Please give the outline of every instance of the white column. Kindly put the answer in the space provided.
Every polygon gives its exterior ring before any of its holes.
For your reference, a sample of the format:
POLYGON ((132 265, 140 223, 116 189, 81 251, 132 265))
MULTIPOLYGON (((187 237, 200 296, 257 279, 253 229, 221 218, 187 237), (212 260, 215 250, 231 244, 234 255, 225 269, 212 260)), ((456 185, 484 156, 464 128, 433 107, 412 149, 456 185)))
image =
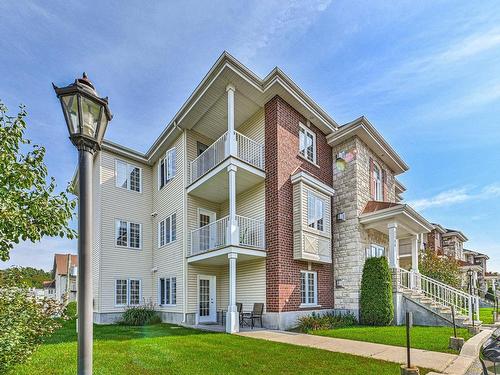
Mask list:
POLYGON ((234 123, 234 101, 235 87, 229 84, 226 88, 227 94, 227 102, 228 106, 227 111, 228 127, 227 125, 228 133, 227 141, 228 143, 228 154, 236 156, 237 154, 236 145, 236 141, 234 123))
POLYGON ((420 234, 419 249, 423 251, 425 250, 425 234, 423 233, 420 234))
POLYGON ((238 226, 236 218, 236 175, 237 167, 233 165, 229 165, 227 168, 228 173, 229 195, 229 207, 228 230, 228 241, 230 245, 235 246, 239 246, 239 233, 238 226))
POLYGON ((237 253, 228 253, 229 265, 229 303, 226 321, 226 333, 234 333, 239 332, 239 316, 236 305, 236 271, 237 253))
POLYGON ((389 259, 389 267, 392 268, 397 268, 399 267, 398 256, 398 251, 397 228, 397 223, 390 223, 389 225, 388 223, 389 241, 389 247, 388 251, 389 259))
POLYGON ((419 250, 421 241, 420 240, 420 235, 416 235, 411 238, 411 260, 412 258, 411 267, 411 277, 412 281, 411 286, 412 289, 420 289, 419 286, 418 274, 419 274, 418 262, 419 260, 419 250))

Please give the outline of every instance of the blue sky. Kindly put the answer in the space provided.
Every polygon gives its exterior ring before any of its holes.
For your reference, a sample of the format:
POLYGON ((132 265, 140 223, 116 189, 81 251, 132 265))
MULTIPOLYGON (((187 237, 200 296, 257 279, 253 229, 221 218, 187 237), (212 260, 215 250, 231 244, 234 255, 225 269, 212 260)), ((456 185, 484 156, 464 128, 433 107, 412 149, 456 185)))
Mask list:
MULTIPOLYGON (((106 138, 145 152, 224 49, 227 50, 259 75, 264 76, 275 66, 279 66, 341 124, 365 114, 412 168, 399 179, 408 187, 405 198, 429 219, 448 227, 462 230, 470 238, 466 246, 491 255, 490 267, 500 271, 500 104, 500 4, 495 1, 400 1, 396 2, 354 1, 229 2, 213 1, 202 4, 185 0, 178 5, 172 2, 76 1, 0 1, 0 49, 0 99, 14 112, 20 103, 26 104, 29 115, 28 137, 47 148, 46 163, 62 189, 71 178, 76 164, 76 152, 69 142, 59 105, 50 84, 68 84, 85 70, 101 95, 109 96, 114 118, 108 129, 106 138)), ((24 243, 15 247, 9 262, 0 264, 0 269, 15 264, 51 268, 53 252, 76 251, 76 243, 67 240, 47 238, 36 244, 24 243)))

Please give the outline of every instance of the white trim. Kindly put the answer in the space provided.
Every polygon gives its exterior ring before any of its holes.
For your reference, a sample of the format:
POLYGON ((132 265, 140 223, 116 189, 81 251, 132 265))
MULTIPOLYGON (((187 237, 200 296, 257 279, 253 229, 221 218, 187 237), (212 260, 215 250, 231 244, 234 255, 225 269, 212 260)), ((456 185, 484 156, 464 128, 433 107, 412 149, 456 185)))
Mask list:
POLYGON ((130 191, 130 192, 142 194, 143 174, 143 168, 136 165, 121 159, 117 158, 115 158, 115 172, 114 170, 115 187, 116 187, 123 190, 130 191), (118 180, 117 176, 118 168, 118 163, 124 163, 127 170, 126 182, 127 180, 127 187, 123 187, 118 185, 118 180), (140 169, 139 170, 139 191, 134 190, 130 188, 131 183, 130 182, 130 173, 129 168, 131 167, 140 169))
MULTIPOLYGON (((178 283, 177 280, 177 276, 158 276, 158 294, 157 298, 158 306, 163 307, 173 307, 177 306, 177 288, 178 283), (161 279, 165 280, 168 279, 170 280, 170 301, 172 301, 173 293, 172 283, 172 279, 176 279, 175 296, 176 296, 175 300, 176 303, 162 304, 161 301, 161 279)), ((165 302, 167 298, 165 293, 165 302)), ((166 293, 166 289, 165 287, 165 291, 166 293)))
POLYGON ((120 248, 125 248, 135 250, 142 250, 142 238, 143 240, 142 230, 143 228, 141 223, 133 222, 128 220, 117 218, 115 218, 114 221, 115 234, 114 243, 115 247, 120 248), (117 243, 118 235, 118 231, 117 222, 121 222, 122 221, 127 223, 127 245, 118 245, 117 243), (130 246, 130 224, 135 224, 139 225, 139 247, 134 247, 130 246))
POLYGON ((201 321, 201 322, 205 323, 216 322, 217 320, 217 277, 214 275, 197 275, 197 286, 196 284, 197 292, 197 302, 196 307, 197 305, 196 313, 198 317, 198 321, 200 321, 200 313, 199 315, 200 301, 200 297, 199 293, 200 289, 200 280, 202 279, 209 280, 210 284, 209 286, 210 290, 209 289, 210 297, 208 298, 213 298, 213 306, 210 302, 210 307, 214 306, 213 307, 213 317, 210 309, 210 317, 206 320, 201 321), (213 296, 211 295, 213 291, 213 296))
POLYGON ((317 272, 315 271, 305 270, 301 270, 301 278, 300 283, 301 283, 300 287, 301 301, 300 307, 313 307, 318 306, 318 287, 317 272), (302 302, 302 274, 306 275, 305 280, 306 301, 309 299, 309 279, 308 275, 313 273, 314 291, 313 289, 314 297, 314 302, 310 303, 307 302, 302 302))
POLYGON ((375 191, 373 193, 372 199, 376 201, 383 201, 384 199, 384 190, 383 171, 379 163, 376 161, 372 159, 373 167, 372 174, 371 172, 370 179, 370 185, 373 183, 375 191), (377 169, 379 173, 378 172, 379 180, 375 179, 375 169, 377 169))
POLYGON ((259 257, 266 257, 266 250, 258 250, 241 247, 228 246, 224 248, 212 251, 210 251, 200 254, 188 257, 188 263, 191 263, 227 254, 233 253, 252 256, 259 257))
POLYGON ((326 209, 327 203, 324 198, 315 193, 307 188, 306 192, 307 196, 306 214, 307 226, 310 229, 314 229, 315 231, 323 233, 327 231, 326 209), (322 211, 323 229, 317 228, 318 224, 318 220, 316 220, 312 223, 314 226, 310 226, 309 219, 310 212, 309 201, 312 197, 314 206, 313 209, 315 215, 317 206, 315 201, 318 200, 322 203, 322 211))
POLYGON ((162 220, 158 221, 157 226, 157 237, 158 235, 157 242, 157 248, 159 249, 171 244, 177 240, 177 217, 176 213, 178 212, 174 212, 169 215, 165 216, 162 220), (165 243, 161 245, 161 232, 160 227, 161 229, 161 223, 164 223, 164 227, 165 231, 163 234, 164 234, 165 243), (169 242, 166 242, 167 235, 167 231, 166 222, 167 219, 169 219, 169 226, 170 234, 169 238, 170 238, 169 242), (176 221, 175 219, 175 239, 172 239, 173 227, 172 223, 172 219, 175 214, 176 221))
POLYGON ((335 193, 334 189, 307 173, 303 171, 301 171, 291 176, 291 180, 292 184, 297 184, 295 183, 301 182, 313 188, 326 195, 331 196, 335 193))
POLYGON ((177 174, 177 151, 175 146, 167 150, 162 158, 159 158, 158 163, 157 169, 158 181, 158 191, 162 189, 170 182, 174 179, 177 174), (161 176, 161 172, 162 168, 161 167, 163 161, 164 181, 162 181, 161 176), (173 163, 173 171, 171 177, 169 173, 172 165, 173 163), (176 156, 171 158, 172 153, 176 156), (162 185, 163 182, 163 187, 162 185))

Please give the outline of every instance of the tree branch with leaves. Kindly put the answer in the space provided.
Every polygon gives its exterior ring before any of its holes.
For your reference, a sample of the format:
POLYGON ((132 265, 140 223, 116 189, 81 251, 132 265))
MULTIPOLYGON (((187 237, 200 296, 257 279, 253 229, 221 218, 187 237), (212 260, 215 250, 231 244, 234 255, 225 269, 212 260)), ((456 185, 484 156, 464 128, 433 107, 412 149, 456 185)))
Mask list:
POLYGON ((54 177, 49 177, 47 168, 44 163, 45 147, 31 143, 24 135, 27 125, 25 120, 27 113, 22 105, 17 116, 9 116, 7 107, 0 100, 0 259, 4 261, 8 260, 13 246, 21 241, 38 241, 45 236, 58 236, 72 239, 76 237, 76 232, 69 225, 77 202, 69 197, 69 186, 65 191, 56 193, 56 185, 54 177))

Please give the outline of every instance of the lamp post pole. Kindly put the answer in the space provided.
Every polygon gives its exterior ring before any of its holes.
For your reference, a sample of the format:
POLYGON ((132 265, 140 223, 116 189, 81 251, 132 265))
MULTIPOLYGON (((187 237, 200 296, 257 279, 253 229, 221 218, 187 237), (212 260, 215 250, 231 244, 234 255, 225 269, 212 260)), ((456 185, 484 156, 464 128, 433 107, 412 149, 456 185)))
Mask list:
POLYGON ((109 121, 113 118, 108 106, 108 99, 99 97, 93 85, 84 73, 82 78, 76 79, 72 84, 60 88, 52 84, 57 96, 60 100, 65 120, 68 127, 71 142, 76 146, 79 155, 78 168, 78 259, 78 290, 77 294, 78 310, 78 375, 92 375, 93 339, 93 291, 92 278, 93 202, 92 198, 93 190, 93 161, 94 153, 99 150, 109 121))

